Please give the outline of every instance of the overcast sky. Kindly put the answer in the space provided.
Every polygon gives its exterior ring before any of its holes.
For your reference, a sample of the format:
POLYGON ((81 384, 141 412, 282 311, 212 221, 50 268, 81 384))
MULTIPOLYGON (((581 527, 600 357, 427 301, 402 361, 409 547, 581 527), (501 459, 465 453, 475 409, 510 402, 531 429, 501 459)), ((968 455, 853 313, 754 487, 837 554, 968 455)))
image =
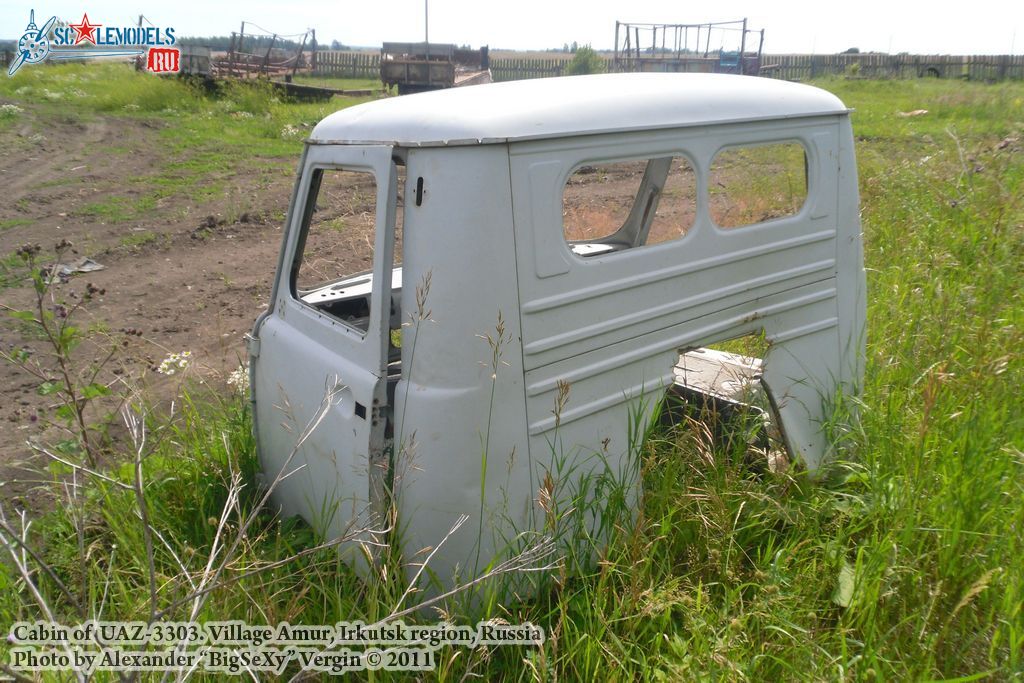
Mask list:
MULTIPOLYGON (((694 23, 748 18, 750 27, 765 29, 765 52, 835 53, 853 47, 866 51, 954 54, 1024 54, 1024 0, 931 1, 863 0, 841 2, 816 0, 735 0, 716 8, 667 0, 522 0, 498 3, 479 0, 429 0, 430 41, 514 49, 547 49, 575 41, 602 49, 613 47, 615 21, 673 23, 694 23)), ((87 11, 91 22, 112 26, 134 25, 140 12, 156 25, 174 27, 177 35, 227 35, 245 20, 281 34, 298 33, 312 26, 321 44, 335 39, 347 45, 378 46, 384 41, 419 41, 424 37, 424 0, 249 0, 245 2, 215 2, 208 0, 109 0, 26 2, 4 0, 0 5, 0 38, 16 38, 22 34, 30 9, 36 9, 38 25, 53 15, 78 22, 87 11)))

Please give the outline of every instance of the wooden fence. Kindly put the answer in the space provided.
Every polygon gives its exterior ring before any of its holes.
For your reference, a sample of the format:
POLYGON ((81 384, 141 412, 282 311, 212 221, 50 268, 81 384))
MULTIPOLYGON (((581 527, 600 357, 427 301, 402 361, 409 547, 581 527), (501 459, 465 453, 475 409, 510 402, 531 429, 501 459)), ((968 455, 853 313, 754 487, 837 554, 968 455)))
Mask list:
POLYGON ((378 79, 380 75, 379 66, 380 56, 379 52, 353 52, 320 50, 315 53, 315 58, 313 62, 313 75, 343 78, 378 79))
MULTIPOLYGON (((1024 79, 1024 55, 957 56, 943 55, 886 55, 871 53, 823 55, 792 54, 762 55, 763 75, 788 80, 805 80, 828 75, 843 75, 870 78, 905 78, 932 77, 984 81, 1017 80, 1024 79)), ((379 52, 317 51, 314 70, 317 75, 345 78, 379 78, 379 52)), ((571 55, 539 58, 491 57, 490 66, 494 81, 503 81, 556 76, 562 75, 571 55)))
POLYGON ((906 78, 929 77, 992 81, 1024 79, 1024 55, 957 56, 941 55, 835 54, 831 55, 784 54, 780 55, 764 55, 762 61, 762 75, 791 80, 804 80, 827 75, 844 75, 871 78, 906 78))
MULTIPOLYGON (((379 53, 372 52, 317 51, 314 69, 314 75, 344 78, 379 78, 379 53)), ((569 56, 562 58, 490 58, 490 67, 495 81, 501 81, 548 77, 562 75, 564 65, 571 61, 569 56)))
MULTIPOLYGON (((843 75, 870 78, 903 78, 932 77, 981 81, 1024 80, 1024 55, 953 56, 949 55, 890 55, 866 53, 859 54, 810 55, 806 54, 767 54, 762 57, 763 75, 788 80, 806 80, 827 75, 843 75)), ((316 75, 345 78, 379 79, 379 53, 320 50, 315 53, 312 61, 316 75)), ((560 76, 571 59, 570 54, 542 58, 490 57, 490 67, 495 81, 503 81, 560 76)), ((13 59, 12 52, 0 50, 0 65, 13 59)), ((610 65, 610 58, 604 58, 610 65)))
POLYGON ((493 81, 506 81, 559 76, 563 75, 563 70, 572 58, 497 58, 491 57, 490 63, 493 81))

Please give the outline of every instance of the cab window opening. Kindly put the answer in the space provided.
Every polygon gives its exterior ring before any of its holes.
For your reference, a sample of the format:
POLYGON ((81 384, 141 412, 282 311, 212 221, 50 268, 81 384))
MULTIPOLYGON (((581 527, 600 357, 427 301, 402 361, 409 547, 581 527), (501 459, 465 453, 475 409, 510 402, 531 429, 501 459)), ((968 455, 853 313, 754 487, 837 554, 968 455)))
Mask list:
POLYGON ((623 161, 593 162, 579 167, 569 177, 563 190, 563 235, 569 247, 576 255, 584 258, 673 241, 684 237, 693 224, 696 212, 697 183, 693 167, 685 156, 677 155, 623 161))
MULTIPOLYGON (((302 228, 291 270, 290 289, 294 298, 362 333, 369 329, 371 310, 371 296, 374 286, 373 261, 377 235, 378 182, 370 170, 336 167, 313 169, 302 219, 302 228)), ((396 309, 401 286, 402 228, 404 221, 404 165, 396 165, 397 174, 395 222, 387 228, 395 232, 395 241, 393 263, 392 319, 398 317, 396 309)))
POLYGON ((795 141, 787 142, 727 147, 716 154, 709 172, 709 209, 712 220, 720 228, 731 229, 748 227, 779 219, 797 215, 805 204, 809 189, 808 157, 802 144, 795 141))

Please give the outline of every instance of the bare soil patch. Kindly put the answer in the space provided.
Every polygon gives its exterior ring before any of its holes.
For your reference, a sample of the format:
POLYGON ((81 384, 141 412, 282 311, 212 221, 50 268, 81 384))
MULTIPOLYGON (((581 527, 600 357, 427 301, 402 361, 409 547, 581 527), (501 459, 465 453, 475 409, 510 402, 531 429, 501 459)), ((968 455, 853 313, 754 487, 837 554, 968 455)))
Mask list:
MULTIPOLYGON (((138 216, 126 220, 115 212, 143 199, 149 189, 145 180, 171 159, 161 146, 159 122, 104 116, 87 119, 26 117, 0 131, 0 187, 5 188, 0 210, 0 257, 7 257, 23 244, 40 244, 44 258, 61 239, 71 240, 77 257, 88 256, 107 267, 101 271, 75 275, 58 288, 58 295, 81 294, 89 281, 106 292, 92 300, 82 322, 90 319, 119 343, 129 340, 121 355, 121 367, 111 369, 153 390, 155 396, 169 396, 178 377, 163 377, 153 370, 169 352, 191 350, 198 378, 212 385, 223 380, 244 356, 243 335, 267 302, 281 236, 281 217, 286 209, 298 157, 261 161, 257 168, 247 168, 243 158, 219 190, 197 199, 186 193, 162 197, 138 216), (118 334, 121 329, 141 330, 141 336, 118 334)), ((26 444, 27 439, 59 436, 55 429, 44 427, 53 397, 39 396, 35 379, 7 363, 0 363, 0 500, 33 506, 32 483, 40 463, 26 444)), ((42 355, 48 348, 31 326, 2 315, 0 342, 5 350, 25 348, 42 355)), ((28 281, 16 281, 0 291, 1 303, 15 309, 31 309, 35 298, 28 281)), ((106 350, 98 346, 81 352, 99 357, 106 350)))

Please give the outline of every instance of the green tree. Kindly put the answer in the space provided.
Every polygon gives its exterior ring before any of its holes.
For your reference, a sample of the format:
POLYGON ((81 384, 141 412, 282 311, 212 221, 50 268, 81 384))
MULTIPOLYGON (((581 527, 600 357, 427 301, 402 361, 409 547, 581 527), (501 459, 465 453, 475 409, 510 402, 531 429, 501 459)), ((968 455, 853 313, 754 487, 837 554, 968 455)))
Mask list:
POLYGON ((564 73, 567 75, 576 75, 600 73, 606 71, 606 64, 604 59, 600 56, 589 45, 585 45, 576 50, 573 58, 566 66, 564 73))

